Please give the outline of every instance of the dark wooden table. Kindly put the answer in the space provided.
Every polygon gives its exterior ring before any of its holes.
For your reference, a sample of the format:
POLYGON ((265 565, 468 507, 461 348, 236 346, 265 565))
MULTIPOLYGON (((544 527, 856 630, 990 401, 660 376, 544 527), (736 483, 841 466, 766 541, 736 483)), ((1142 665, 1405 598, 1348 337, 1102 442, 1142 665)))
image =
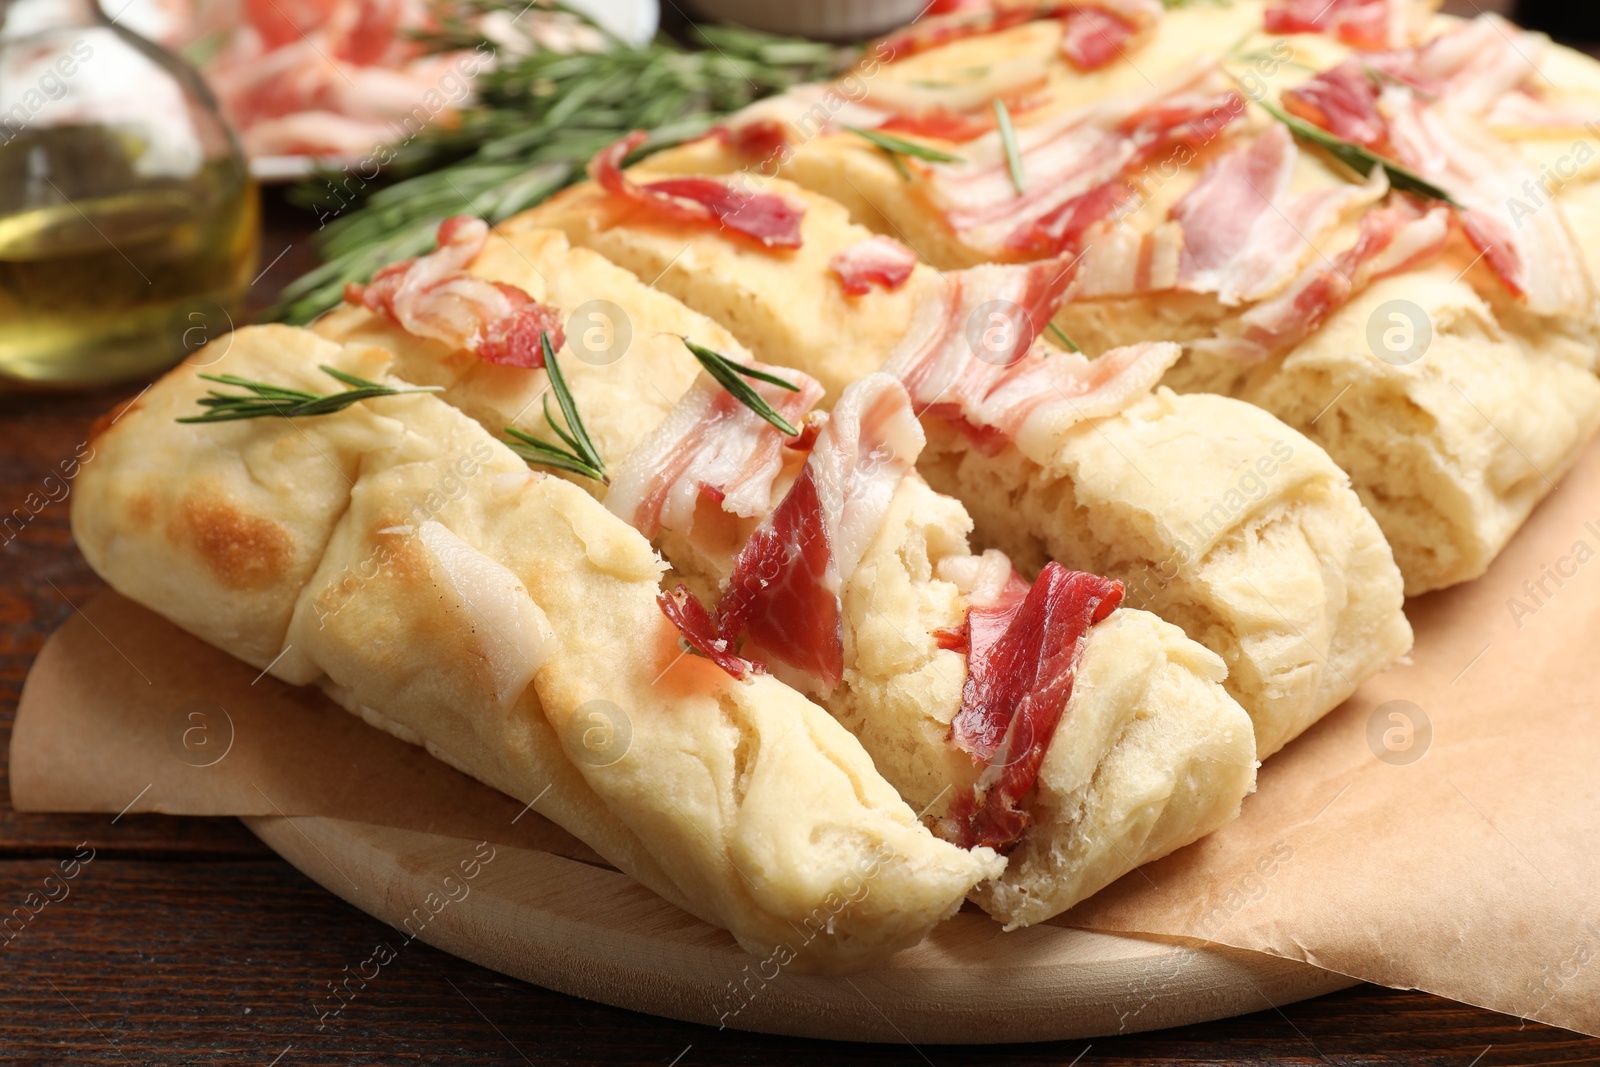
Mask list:
MULTIPOLYGON (((0 792, 0 914, 19 906, 83 842, 96 851, 66 898, 43 909, 0 953, 0 1062, 8 1064, 385 1064, 394 1063, 707 1065, 876 1063, 952 1067, 962 1064, 1420 1064, 1454 1067, 1600 1063, 1600 1041, 1417 993, 1367 987, 1225 1021, 1141 1035, 1028 1046, 879 1047, 772 1038, 657 1019, 567 997, 500 976, 419 943, 322 1030, 315 1009, 344 970, 391 931, 325 892, 267 850, 235 820, 142 816, 22 815, 9 809, 9 790, 0 792)), ((71 544, 66 500, 47 505, 0 550, 0 740, 6 744, 23 679, 44 638, 102 586, 71 544)), ((137 386, 84 396, 0 396, 0 514, 23 506, 48 473, 81 442, 92 419, 137 386)), ((311 261, 307 220, 271 197, 262 263, 278 258, 254 288, 257 307, 311 261)))

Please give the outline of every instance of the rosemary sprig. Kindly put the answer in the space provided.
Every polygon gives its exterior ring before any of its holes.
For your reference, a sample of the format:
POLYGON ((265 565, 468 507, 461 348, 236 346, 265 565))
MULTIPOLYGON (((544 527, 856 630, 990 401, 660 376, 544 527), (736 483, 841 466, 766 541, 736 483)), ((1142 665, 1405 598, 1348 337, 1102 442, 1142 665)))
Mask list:
POLYGON ((1375 168, 1383 167, 1393 188, 1452 206, 1458 206, 1448 192, 1407 168, 1383 157, 1363 146, 1339 137, 1291 114, 1264 99, 1256 99, 1256 103, 1277 120, 1287 126, 1294 135, 1323 149, 1363 177, 1369 177, 1375 168))
POLYGON ((378 397, 440 391, 437 386, 396 388, 367 380, 326 365, 319 365, 322 370, 351 389, 337 394, 320 394, 258 382, 233 375, 198 375, 202 379, 249 390, 242 394, 211 390, 196 403, 208 409, 204 414, 177 418, 178 423, 211 423, 265 417, 291 418, 333 414, 361 401, 378 397))
MULTIPOLYGON (((431 250, 437 224, 450 215, 475 214, 494 224, 536 204, 584 175, 584 167, 595 153, 634 129, 653 130, 649 148, 656 149, 705 134, 724 115, 801 82, 827 79, 852 65, 857 50, 728 27, 698 26, 689 31, 695 47, 685 47, 664 36, 640 49, 617 42, 603 52, 560 53, 543 49, 524 57, 507 57, 498 45, 501 62, 475 79, 479 104, 446 120, 443 115, 384 161, 382 180, 373 180, 373 164, 324 173, 295 187, 289 198, 316 213, 321 228, 316 241, 324 263, 287 287, 270 316, 301 324, 338 304, 347 282, 365 282, 382 265, 431 250)), ((424 43, 439 49, 470 49, 486 41, 465 20, 457 20, 424 43)), ((471 8, 522 14, 527 0, 496 3, 473 0, 471 8)))
POLYGON ((993 107, 997 122, 997 129, 1005 154, 1012 183, 1017 194, 1021 196, 1025 190, 1025 183, 1022 158, 1015 130, 1008 108, 1000 98, 994 98, 993 107))
POLYGON ((575 402, 558 363, 547 332, 541 332, 541 345, 544 364, 550 383, 550 392, 554 393, 568 429, 563 429, 550 410, 548 394, 544 402, 544 413, 547 423, 565 445, 565 449, 514 427, 505 427, 507 445, 521 458, 531 464, 557 469, 593 479, 609 485, 609 478, 602 460, 579 416, 575 402))
POLYGON ((865 139, 895 156, 911 157, 934 163, 957 163, 964 162, 963 157, 877 131, 854 126, 845 125, 843 128, 865 139))
POLYGON ((743 378, 748 378, 772 384, 792 392, 799 392, 799 387, 777 376, 733 361, 710 349, 683 338, 685 345, 711 377, 737 399, 766 421, 789 436, 798 436, 799 431, 754 390, 743 378))
POLYGON ((1052 321, 1047 324, 1047 329, 1066 350, 1072 353, 1081 353, 1081 349, 1062 328, 1052 321))

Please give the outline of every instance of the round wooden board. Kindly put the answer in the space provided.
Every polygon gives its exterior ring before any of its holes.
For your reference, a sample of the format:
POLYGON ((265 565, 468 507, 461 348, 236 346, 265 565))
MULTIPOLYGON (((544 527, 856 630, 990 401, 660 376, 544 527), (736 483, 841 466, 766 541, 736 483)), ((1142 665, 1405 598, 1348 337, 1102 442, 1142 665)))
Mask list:
POLYGON ((561 992, 650 1014, 717 1026, 812 1038, 924 1044, 1017 1042, 1091 1037, 1202 1022, 1285 1004, 1352 986, 1354 979, 1269 955, 1085 932, 1048 923, 1009 933, 970 905, 921 944, 875 970, 839 977, 791 974, 740 950, 730 936, 656 897, 617 871, 538 851, 495 845, 493 860, 473 868, 474 841, 327 818, 253 817, 243 820, 266 844, 323 887, 402 932, 390 945, 398 951, 406 934, 489 968, 561 992), (477 877, 463 880, 463 860, 477 877))

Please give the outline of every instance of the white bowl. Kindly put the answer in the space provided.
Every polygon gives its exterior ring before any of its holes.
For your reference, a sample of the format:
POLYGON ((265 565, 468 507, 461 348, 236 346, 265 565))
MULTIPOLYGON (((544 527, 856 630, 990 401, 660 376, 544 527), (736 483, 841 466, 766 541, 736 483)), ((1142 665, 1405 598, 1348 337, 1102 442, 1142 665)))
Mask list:
POLYGON ((788 35, 829 39, 859 38, 877 35, 911 22, 929 6, 929 0, 690 0, 690 6, 698 15, 709 20, 734 23, 759 30, 788 35))

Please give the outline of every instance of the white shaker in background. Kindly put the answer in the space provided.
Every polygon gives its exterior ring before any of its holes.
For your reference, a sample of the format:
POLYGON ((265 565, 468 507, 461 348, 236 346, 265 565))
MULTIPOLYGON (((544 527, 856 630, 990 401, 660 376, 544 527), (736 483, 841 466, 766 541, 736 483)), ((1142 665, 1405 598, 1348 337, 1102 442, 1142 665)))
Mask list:
POLYGON ((728 22, 774 33, 825 39, 842 39, 874 36, 911 22, 930 6, 930 0, 689 0, 689 7, 697 17, 716 22, 728 22))

